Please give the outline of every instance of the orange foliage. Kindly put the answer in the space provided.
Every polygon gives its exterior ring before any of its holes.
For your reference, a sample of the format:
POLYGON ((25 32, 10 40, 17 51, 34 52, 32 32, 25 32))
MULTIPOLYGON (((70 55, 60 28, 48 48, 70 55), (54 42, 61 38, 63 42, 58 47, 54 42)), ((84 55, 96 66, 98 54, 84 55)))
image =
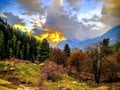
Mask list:
POLYGON ((107 58, 105 61, 102 65, 103 66, 102 73, 102 78, 103 76, 102 80, 106 82, 106 81, 109 82, 117 81, 120 77, 118 74, 119 71, 120 73, 119 67, 120 69, 120 64, 118 64, 118 63, 115 56, 119 54, 116 54, 108 57, 107 58))
POLYGON ((50 61, 46 61, 41 73, 41 80, 46 80, 46 79, 50 80, 55 81, 61 78, 62 76, 63 73, 64 75, 64 69, 62 65, 58 65, 54 62, 50 61))
MULTIPOLYGON (((70 56, 67 61, 67 65, 69 66, 73 66, 77 68, 75 69, 79 72, 84 70, 87 64, 86 61, 89 63, 88 59, 89 59, 88 55, 85 53, 81 51, 76 51, 78 52, 73 52, 70 56)), ((87 67, 88 67, 88 66, 87 65, 87 67)))
POLYGON ((51 60, 57 63, 57 64, 61 64, 65 65, 66 60, 67 58, 64 52, 60 49, 55 48, 51 50, 50 56, 50 60, 51 60))
POLYGON ((120 64, 120 52, 116 52, 114 56, 115 59, 118 64, 120 64))
POLYGON ((68 59, 66 63, 67 63, 67 72, 71 75, 76 76, 74 77, 78 78, 82 80, 86 80, 94 78, 93 77, 92 72, 91 74, 92 70, 92 63, 90 59, 87 54, 81 51, 76 51, 72 52, 72 53, 68 59))

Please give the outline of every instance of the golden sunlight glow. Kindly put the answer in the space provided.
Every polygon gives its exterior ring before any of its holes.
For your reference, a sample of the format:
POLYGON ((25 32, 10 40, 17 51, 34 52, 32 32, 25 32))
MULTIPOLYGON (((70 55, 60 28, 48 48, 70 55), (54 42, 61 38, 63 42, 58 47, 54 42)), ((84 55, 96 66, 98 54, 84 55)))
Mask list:
POLYGON ((29 36, 32 36, 34 32, 32 31, 34 30, 30 30, 28 33, 29 36))
POLYGON ((27 32, 26 26, 25 28, 23 25, 19 24, 15 24, 14 23, 13 28, 18 29, 24 32, 27 32))
MULTIPOLYGON (((62 34, 63 33, 57 30, 51 30, 51 28, 42 28, 46 31, 40 35, 36 36, 34 36, 36 39, 41 41, 45 38, 52 44, 55 46, 57 45, 64 40, 66 40, 66 36, 65 38, 62 34)), ((13 28, 18 29, 23 32, 27 32, 29 36, 32 36, 34 32, 33 30, 28 29, 28 28, 21 24, 15 24, 14 23, 13 28)))
POLYGON ((24 25, 16 23, 16 24, 13 25, 13 28, 18 29, 23 32, 30 32, 31 30, 24 26, 24 25))
POLYGON ((61 41, 66 40, 66 37, 63 36, 61 32, 56 30, 57 31, 51 32, 46 32, 42 34, 39 36, 35 36, 36 39, 41 41, 45 38, 51 43, 55 46, 59 44, 61 41))

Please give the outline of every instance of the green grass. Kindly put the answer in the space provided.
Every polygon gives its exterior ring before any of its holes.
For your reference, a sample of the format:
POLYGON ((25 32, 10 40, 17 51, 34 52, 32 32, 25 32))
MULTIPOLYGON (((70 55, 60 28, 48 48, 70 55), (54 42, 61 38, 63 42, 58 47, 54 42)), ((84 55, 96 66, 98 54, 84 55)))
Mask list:
POLYGON ((57 88, 58 87, 62 87, 71 88, 73 90, 92 90, 95 88, 90 87, 86 84, 81 82, 82 83, 79 82, 75 79, 71 77, 66 74, 64 74, 61 80, 60 80, 56 82, 49 81, 45 81, 44 84, 49 87, 51 87, 51 89, 57 88))

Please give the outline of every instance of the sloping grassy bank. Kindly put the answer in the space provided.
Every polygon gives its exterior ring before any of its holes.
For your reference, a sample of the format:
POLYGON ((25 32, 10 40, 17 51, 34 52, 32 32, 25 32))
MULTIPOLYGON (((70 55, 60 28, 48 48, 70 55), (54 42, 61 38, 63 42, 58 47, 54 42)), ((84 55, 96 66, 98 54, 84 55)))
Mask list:
MULTIPOLYGON (((120 85, 116 86, 115 87, 103 84, 103 85, 95 87, 87 85, 87 83, 85 82, 80 82, 74 78, 66 74, 63 74, 61 79, 58 79, 60 80, 54 82, 50 80, 44 80, 42 86, 39 85, 40 81, 40 74, 42 69, 44 65, 44 63, 40 64, 38 64, 32 63, 28 61, 24 61, 16 59, 14 61, 14 59, 12 60, 8 60, 0 61, 0 90, 39 90, 39 87, 43 88, 40 90, 120 90, 120 85)), ((118 82, 117 84, 119 84, 118 82)))

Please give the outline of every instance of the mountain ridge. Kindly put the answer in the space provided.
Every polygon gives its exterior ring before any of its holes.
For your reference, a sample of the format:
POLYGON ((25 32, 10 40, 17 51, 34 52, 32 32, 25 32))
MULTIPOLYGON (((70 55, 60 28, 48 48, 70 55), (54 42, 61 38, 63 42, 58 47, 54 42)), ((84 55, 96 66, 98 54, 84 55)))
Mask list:
POLYGON ((116 43, 116 42, 120 41, 120 25, 118 25, 112 28, 102 35, 98 37, 91 39, 89 39, 82 41, 75 39, 69 39, 62 42, 58 45, 56 46, 59 48, 63 49, 65 45, 65 44, 69 44, 69 45, 71 49, 76 48, 84 49, 84 48, 93 43, 101 41, 105 38, 109 38, 110 39, 110 43, 111 45, 116 43))

